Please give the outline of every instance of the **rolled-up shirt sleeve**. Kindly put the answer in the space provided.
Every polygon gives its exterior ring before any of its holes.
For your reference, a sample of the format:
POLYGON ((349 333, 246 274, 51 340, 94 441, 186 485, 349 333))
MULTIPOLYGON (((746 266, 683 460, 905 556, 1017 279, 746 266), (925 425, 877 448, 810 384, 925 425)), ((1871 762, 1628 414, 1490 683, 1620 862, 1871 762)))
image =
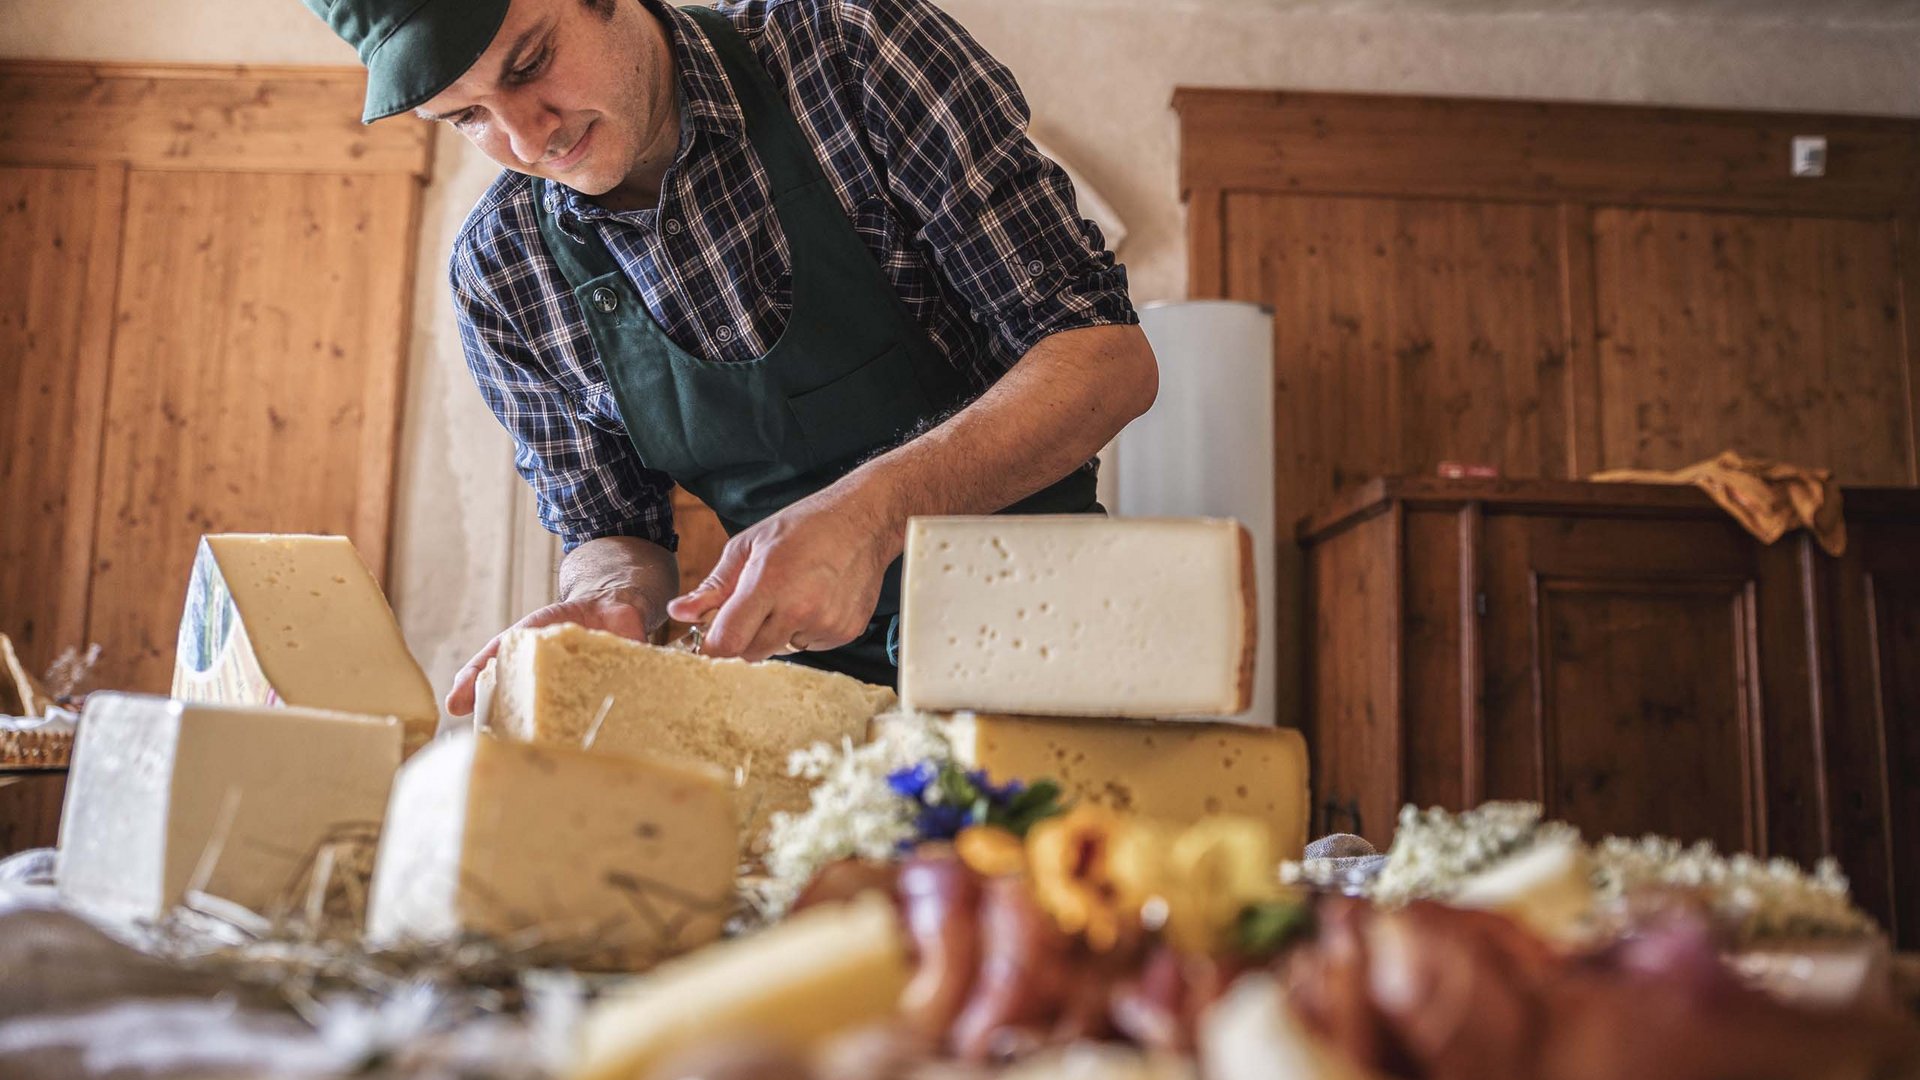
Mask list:
POLYGON ((623 434, 593 415, 582 401, 543 369, 534 353, 491 295, 487 276, 477 264, 472 250, 456 250, 450 271, 456 318, 467 365, 485 402, 515 441, 515 466, 535 494, 540 522, 570 551, 586 541, 609 536, 638 536, 674 551, 678 542, 673 527, 670 477, 642 467, 623 434))
POLYGON ((886 165, 887 184, 895 201, 918 218, 918 239, 931 251, 943 277, 967 305, 973 318, 998 336, 1003 347, 1016 357, 1050 334, 1081 327, 1137 323, 1123 267, 1117 265, 1098 227, 1079 214, 1071 181, 1058 165, 1038 151, 1027 134, 1030 110, 1012 74, 950 17, 925 0, 847 0, 837 5, 851 82, 868 139, 886 165))

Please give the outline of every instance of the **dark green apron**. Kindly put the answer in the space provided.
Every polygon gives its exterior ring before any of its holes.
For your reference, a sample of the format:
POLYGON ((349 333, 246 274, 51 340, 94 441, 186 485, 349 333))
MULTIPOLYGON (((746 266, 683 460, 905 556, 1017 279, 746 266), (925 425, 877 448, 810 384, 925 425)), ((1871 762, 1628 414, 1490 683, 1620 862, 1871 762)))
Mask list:
MULTIPOLYGON (((872 455, 892 448, 966 401, 967 386, 913 318, 851 224, 799 126, 765 72, 724 14, 709 8, 686 8, 716 49, 744 115, 747 136, 766 173, 792 258, 792 309, 785 330, 767 353, 749 362, 712 363, 684 352, 659 327, 598 233, 577 223, 569 230, 547 207, 547 181, 536 181, 535 202, 544 242, 581 306, 634 449, 647 468, 661 471, 709 505, 730 536, 836 481, 872 455)), ((895 683, 901 562, 889 567, 875 614, 863 636, 835 650, 794 654, 791 660, 886 685, 895 683)), ((1005 511, 1013 513, 1099 512, 1091 464, 1005 511)))

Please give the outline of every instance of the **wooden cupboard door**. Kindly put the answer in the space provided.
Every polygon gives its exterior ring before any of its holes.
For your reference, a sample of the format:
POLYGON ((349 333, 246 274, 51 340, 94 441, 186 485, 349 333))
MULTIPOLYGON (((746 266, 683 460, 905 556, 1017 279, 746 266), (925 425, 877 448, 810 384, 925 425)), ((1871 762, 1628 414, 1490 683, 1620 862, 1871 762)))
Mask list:
POLYGON ((1601 208, 1593 214, 1593 265, 1598 367, 1598 419, 1603 467, 1678 468, 1726 450, 1832 469, 1848 485, 1917 483, 1910 438, 1914 429, 1902 321, 1902 279, 1895 220, 1656 209, 1601 208))
POLYGON ((1902 949, 1920 948, 1920 524, 1850 522, 1849 550, 1841 561, 1812 555, 1828 601, 1834 684, 1822 722, 1821 756, 1831 801, 1831 851, 1848 875, 1857 901, 1889 927, 1902 949))
POLYGON ((405 338, 398 332, 409 293, 410 246, 393 240, 411 234, 416 181, 407 175, 133 172, 129 184, 101 475, 100 514, 89 622, 93 638, 111 645, 103 660, 103 686, 166 691, 190 565, 200 534, 224 531, 318 532, 348 534, 378 579, 385 576, 388 509, 405 338))
POLYGON ((1487 585, 1485 770, 1489 797, 1539 800, 1550 817, 1571 821, 1591 837, 1656 832, 1686 840, 1707 839, 1724 849, 1817 855, 1818 778, 1810 773, 1813 745, 1807 719, 1807 646, 1793 574, 1768 574, 1773 559, 1756 557, 1749 537, 1728 522, 1513 516, 1490 520, 1480 570, 1487 585))
MULTIPOLYGON (((0 331, 0 628, 20 646, 24 662, 38 674, 64 647, 84 645, 82 624, 99 416, 98 358, 88 351, 101 341, 110 306, 89 303, 91 285, 103 256, 94 245, 100 199, 118 200, 119 175, 64 168, 0 168, 0 331)), ((105 230, 110 248, 116 209, 109 206, 105 230)), ((112 254, 103 255, 110 275, 112 254)))

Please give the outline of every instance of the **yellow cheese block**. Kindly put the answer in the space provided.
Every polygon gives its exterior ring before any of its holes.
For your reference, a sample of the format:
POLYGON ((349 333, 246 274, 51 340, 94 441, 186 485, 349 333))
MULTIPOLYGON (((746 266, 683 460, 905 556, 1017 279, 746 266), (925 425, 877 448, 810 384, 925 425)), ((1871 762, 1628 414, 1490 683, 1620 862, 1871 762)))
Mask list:
POLYGON ((395 785, 373 881, 367 930, 376 942, 444 941, 470 934, 520 938, 574 967, 634 971, 717 937, 733 908, 737 831, 730 783, 718 770, 679 762, 531 745, 467 731, 437 739, 405 765, 395 785))
POLYGON ((605 995, 584 1021, 581 1057, 570 1074, 573 1080, 643 1080, 660 1065, 693 1048, 744 1037, 805 1052, 834 1033, 892 1017, 910 976, 908 955, 892 902, 869 892, 847 903, 810 908, 754 935, 719 944, 670 963, 626 989, 605 995))
POLYGON ((900 698, 909 710, 937 712, 966 710, 1027 715, 1107 717, 1231 716, 1251 707, 1259 618, 1250 533, 1236 521, 1220 519, 1109 519, 1098 515, 1030 516, 913 518, 906 539, 900 634, 900 698))
POLYGON ((489 725, 505 736, 545 744, 581 747, 592 733, 592 751, 653 753, 706 763, 740 775, 743 839, 756 845, 774 810, 804 811, 811 785, 787 773, 789 755, 816 743, 863 739, 873 717, 896 704, 891 689, 782 661, 750 663, 735 659, 714 659, 628 640, 615 635, 566 624, 506 633, 499 653, 496 689, 487 711, 489 725))
POLYGON ((60 826, 57 880, 63 901, 110 920, 156 919, 181 902, 189 887, 269 916, 300 909, 308 900, 299 886, 326 843, 348 840, 364 843, 379 830, 401 751, 402 730, 394 720, 302 709, 199 705, 149 696, 98 692, 88 697, 78 731, 60 826))
POLYGON ((1054 779, 1071 798, 1182 824, 1220 813, 1250 817, 1269 824, 1278 859, 1300 859, 1306 845, 1309 807, 1308 762, 1304 740, 1298 730, 1215 723, 1064 719, 957 713, 942 725, 958 761, 986 771, 992 781, 1054 779))
POLYGON ((348 539, 338 536, 228 534, 203 536, 195 561, 177 643, 172 692, 179 699, 243 705, 283 704, 397 718, 406 726, 406 753, 410 754, 434 735, 440 714, 430 683, 407 648, 397 622, 379 586, 348 539))

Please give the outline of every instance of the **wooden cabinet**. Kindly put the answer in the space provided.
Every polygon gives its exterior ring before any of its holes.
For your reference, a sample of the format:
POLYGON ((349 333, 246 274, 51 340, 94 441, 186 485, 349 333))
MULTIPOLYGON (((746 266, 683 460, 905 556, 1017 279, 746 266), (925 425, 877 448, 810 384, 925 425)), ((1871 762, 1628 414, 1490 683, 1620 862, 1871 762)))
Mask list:
MULTIPOLYGON (((1831 469, 1848 484, 1920 484, 1920 122, 1911 119, 1251 90, 1182 89, 1174 96, 1181 127, 1181 187, 1188 206, 1189 295, 1257 302, 1274 310, 1276 510, 1286 524, 1373 475, 1431 475, 1442 461, 1485 463, 1506 476, 1574 480, 1608 468, 1677 469, 1726 450, 1831 469), (1826 137, 1830 166, 1818 179, 1791 175, 1790 143, 1802 134, 1826 137)), ((1572 584, 1545 599, 1554 618, 1704 618, 1706 597, 1685 605, 1579 593, 1572 584)), ((1285 544, 1277 554, 1279 611, 1300 610, 1299 552, 1285 544)), ((1281 671, 1298 670, 1306 628, 1282 618, 1275 642, 1281 671)))
POLYGON ((1655 832, 1809 862, 1829 854, 1842 861, 1862 905, 1893 928, 1908 948, 1920 938, 1920 677, 1920 490, 1857 488, 1844 492, 1850 543, 1844 558, 1830 558, 1803 532, 1763 546, 1693 488, 1544 481, 1381 479, 1361 486, 1300 526, 1307 576, 1309 659, 1303 710, 1314 755, 1316 825, 1388 841, 1403 803, 1463 808, 1488 799, 1533 799, 1591 836, 1655 832))

